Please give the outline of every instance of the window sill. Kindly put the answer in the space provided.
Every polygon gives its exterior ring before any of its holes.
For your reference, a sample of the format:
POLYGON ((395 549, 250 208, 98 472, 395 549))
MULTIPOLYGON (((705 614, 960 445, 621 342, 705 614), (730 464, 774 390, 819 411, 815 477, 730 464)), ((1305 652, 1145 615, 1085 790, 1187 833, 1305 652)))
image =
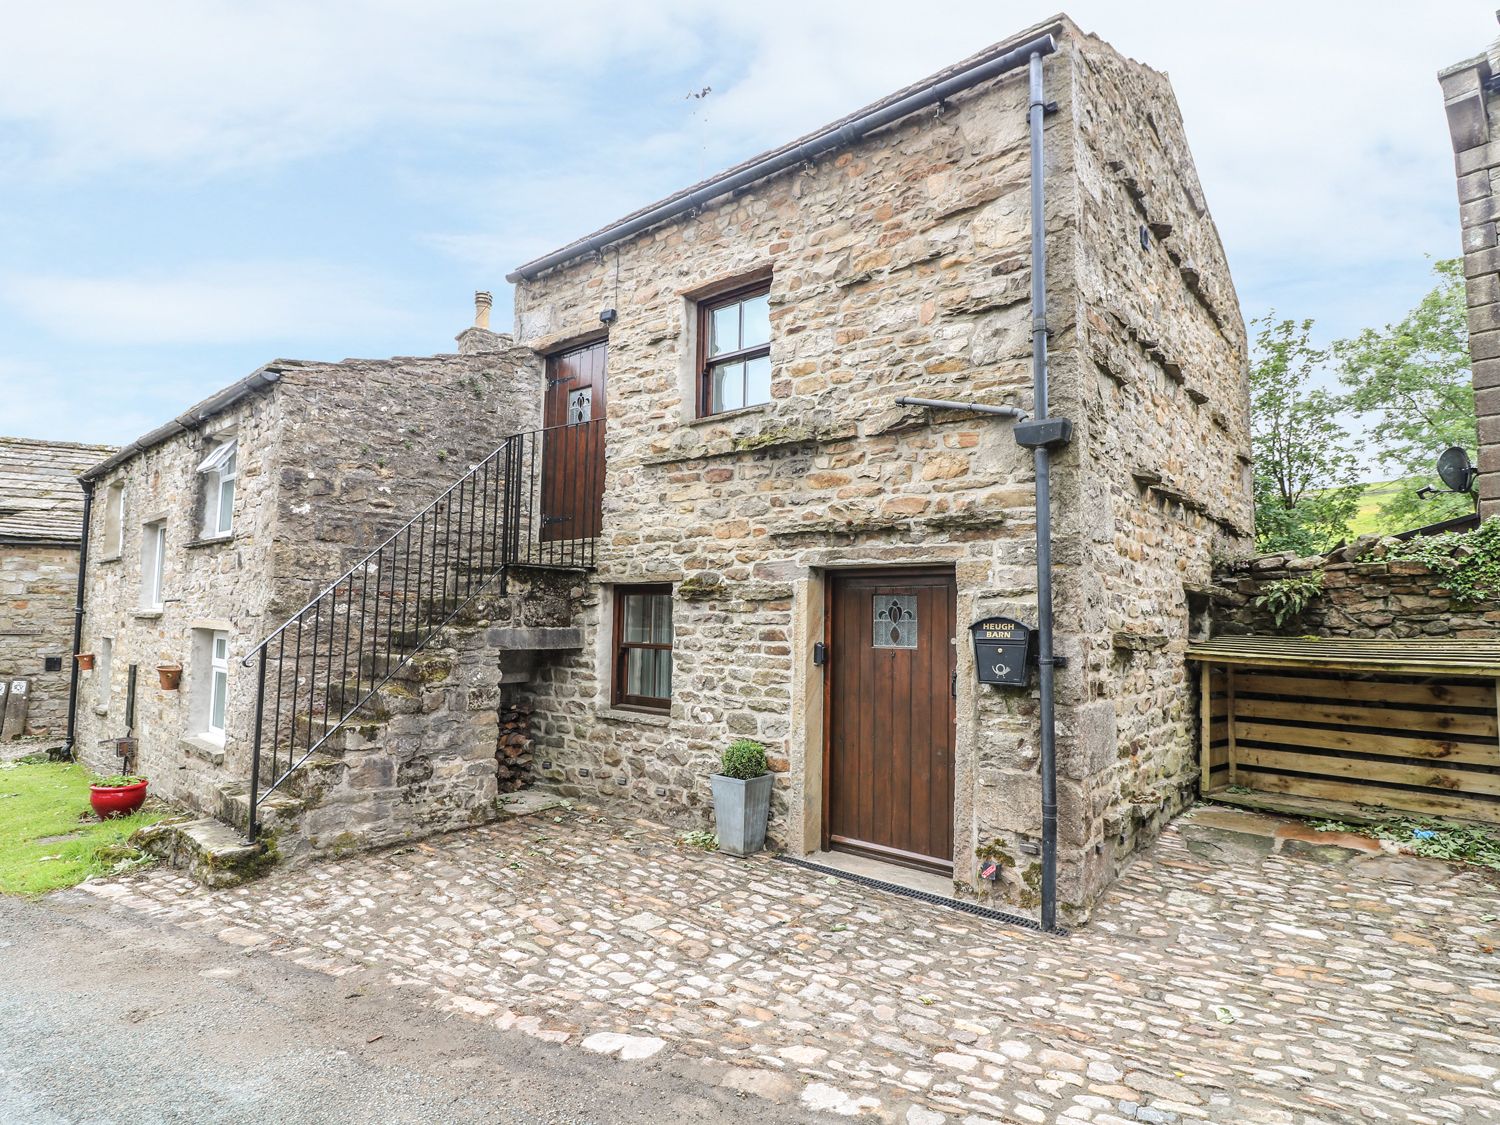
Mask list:
POLYGON ((223 765, 225 758, 224 744, 205 735, 194 735, 181 738, 179 743, 188 754, 216 766, 223 765))
POLYGON ((233 533, 218 536, 194 538, 182 545, 184 549, 191 550, 210 548, 224 545, 233 542, 234 538, 233 533))
POLYGON ((612 706, 600 706, 595 713, 601 718, 650 726, 665 727, 671 724, 671 714, 667 712, 612 706))
POLYGON ((114 563, 120 562, 124 556, 120 553, 97 557, 94 561, 99 564, 114 563))
POLYGON ((715 413, 696 416, 688 420, 687 424, 693 426, 701 426, 730 421, 744 417, 765 413, 772 406, 770 402, 754 404, 730 410, 715 413))
POLYGON ((138 620, 156 620, 161 618, 164 612, 164 608, 149 608, 147 609, 137 609, 132 613, 132 617, 138 620))

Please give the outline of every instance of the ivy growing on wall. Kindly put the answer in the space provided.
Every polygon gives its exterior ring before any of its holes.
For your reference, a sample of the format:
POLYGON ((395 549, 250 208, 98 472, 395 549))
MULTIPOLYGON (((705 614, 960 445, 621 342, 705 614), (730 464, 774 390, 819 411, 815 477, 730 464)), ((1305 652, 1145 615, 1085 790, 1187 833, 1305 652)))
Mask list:
POLYGON ((1491 517, 1472 531, 1414 538, 1391 546, 1386 556, 1386 561, 1406 561, 1420 563, 1441 577, 1455 604, 1470 605, 1486 599, 1500 597, 1500 517, 1491 517))

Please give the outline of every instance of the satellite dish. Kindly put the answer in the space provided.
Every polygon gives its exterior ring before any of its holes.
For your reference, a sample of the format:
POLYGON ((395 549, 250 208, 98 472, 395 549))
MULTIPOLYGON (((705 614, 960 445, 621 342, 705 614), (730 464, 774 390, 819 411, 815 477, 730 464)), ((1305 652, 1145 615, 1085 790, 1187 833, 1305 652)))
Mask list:
POLYGON ((1444 450, 1437 460, 1437 473, 1444 484, 1453 492, 1464 493, 1471 491, 1474 470, 1466 452, 1463 447, 1453 446, 1444 450))

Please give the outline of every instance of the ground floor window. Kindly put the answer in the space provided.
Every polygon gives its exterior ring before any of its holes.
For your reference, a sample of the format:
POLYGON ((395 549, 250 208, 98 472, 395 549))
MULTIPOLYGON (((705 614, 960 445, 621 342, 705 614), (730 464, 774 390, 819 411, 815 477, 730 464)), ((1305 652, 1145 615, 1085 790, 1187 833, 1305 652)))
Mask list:
POLYGON ((215 632, 212 637, 211 674, 211 688, 207 729, 209 734, 220 739, 224 737, 225 714, 227 699, 228 660, 227 649, 227 632, 215 632))
POLYGON ((670 709, 672 666, 672 594, 670 585, 617 586, 615 600, 614 638, 613 703, 617 706, 663 711, 670 709))

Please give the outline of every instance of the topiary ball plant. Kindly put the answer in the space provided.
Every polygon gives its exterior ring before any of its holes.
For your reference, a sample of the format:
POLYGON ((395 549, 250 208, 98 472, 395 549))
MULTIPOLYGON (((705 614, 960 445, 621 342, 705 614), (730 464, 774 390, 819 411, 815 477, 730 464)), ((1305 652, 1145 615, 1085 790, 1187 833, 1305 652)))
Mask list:
POLYGON ((761 776, 769 772, 765 747, 760 743, 751 739, 738 739, 723 752, 720 772, 722 776, 740 780, 750 780, 761 776))

